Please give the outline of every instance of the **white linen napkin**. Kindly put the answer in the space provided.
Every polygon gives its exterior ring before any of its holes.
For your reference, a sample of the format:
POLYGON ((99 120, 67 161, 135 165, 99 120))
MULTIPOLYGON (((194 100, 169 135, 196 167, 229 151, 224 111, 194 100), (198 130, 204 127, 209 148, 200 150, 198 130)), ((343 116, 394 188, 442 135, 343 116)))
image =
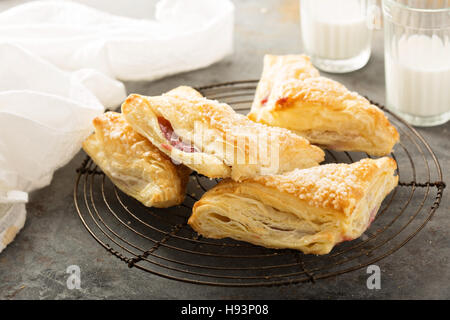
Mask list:
POLYGON ((125 86, 117 80, 151 80, 171 74, 207 66, 221 59, 232 51, 234 7, 229 0, 163 0, 157 3, 155 20, 142 20, 116 16, 76 3, 65 1, 34 1, 0 13, 0 253, 24 225, 26 214, 25 205, 30 191, 46 186, 51 182, 54 171, 67 163, 80 149, 82 141, 92 132, 92 119, 103 112, 105 108, 113 109, 126 98, 125 86))
POLYGON ((92 68, 112 77, 122 80, 151 80, 179 72, 205 67, 221 59, 231 52, 233 47, 234 6, 229 0, 162 0, 156 4, 155 20, 134 19, 112 15, 77 3, 65 1, 35 1, 10 9, 0 15, 0 38, 29 50, 64 70, 77 70, 81 68, 92 68))
POLYGON ((113 106, 125 98, 125 90, 122 83, 100 74, 94 70, 82 70, 72 73, 64 71, 19 47, 5 43, 0 43, 0 216, 0 253, 24 225, 26 215, 25 204, 28 199, 28 192, 45 186, 50 183, 54 171, 68 162, 79 150, 82 142, 92 131, 91 120, 104 111, 104 105, 113 106))

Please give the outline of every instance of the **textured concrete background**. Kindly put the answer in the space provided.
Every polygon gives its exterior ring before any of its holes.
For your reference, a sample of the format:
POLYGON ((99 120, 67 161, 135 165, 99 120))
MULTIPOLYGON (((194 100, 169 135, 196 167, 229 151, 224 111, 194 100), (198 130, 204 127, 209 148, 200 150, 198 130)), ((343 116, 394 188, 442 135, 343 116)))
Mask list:
MULTIPOLYGON (((331 279, 305 284, 275 288, 258 288, 250 289, 209 287, 186 284, 160 278, 135 269, 130 269, 117 259, 112 257, 91 238, 82 225, 74 209, 72 195, 76 169, 85 156, 81 151, 69 164, 57 172, 51 185, 32 194, 30 202, 27 206, 28 218, 25 226, 16 239, 0 256, 0 299, 159 299, 181 298, 192 299, 202 298, 229 299, 252 298, 257 299, 272 298, 287 299, 320 298, 446 298, 450 298, 450 270, 450 205, 448 187, 444 193, 444 199, 433 220, 413 239, 397 252, 378 263, 382 272, 382 290, 368 290, 366 286, 367 273, 365 269, 360 270, 331 279), (73 264, 81 266, 82 290, 68 290, 66 286, 66 267, 73 264)), ((145 94, 157 94, 182 84, 197 86, 235 80, 258 78, 261 72, 262 58, 265 53, 281 54, 302 52, 298 19, 298 4, 296 0, 235 0, 236 10, 235 53, 223 61, 205 69, 178 75, 154 82, 127 83, 127 91, 145 94)), ((377 31, 374 36, 372 57, 365 69, 345 75, 328 75, 352 89, 381 103, 385 102, 382 31, 377 31)), ((445 125, 418 130, 431 145, 443 168, 445 181, 450 169, 450 122, 445 125)), ((149 1, 145 0, 148 10, 135 10, 132 4, 125 13, 137 14, 141 17, 152 14, 149 1)), ((109 4, 109 10, 114 13, 123 13, 120 1, 98 1, 109 4)), ((0 11, 22 1, 0 1, 0 11)), ((96 0, 83 0, 92 4, 96 0)))

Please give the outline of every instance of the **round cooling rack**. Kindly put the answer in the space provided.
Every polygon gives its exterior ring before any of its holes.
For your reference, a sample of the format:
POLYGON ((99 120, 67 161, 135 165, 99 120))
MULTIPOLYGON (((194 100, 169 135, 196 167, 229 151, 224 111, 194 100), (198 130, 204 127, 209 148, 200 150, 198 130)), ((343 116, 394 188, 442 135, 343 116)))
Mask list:
MULTIPOLYGON (((220 286, 239 286, 243 287, 284 285, 317 280, 332 277, 368 266, 392 254, 403 246, 419 232, 433 216, 440 203, 445 186, 439 162, 430 147, 421 135, 404 121, 388 111, 384 110, 399 132, 402 139, 391 155, 398 163, 399 186, 387 196, 370 228, 358 239, 337 245, 330 254, 322 256, 306 255, 294 250, 273 250, 230 239, 217 240, 204 238, 196 234, 187 223, 193 205, 204 192, 216 184, 218 180, 212 180, 195 173, 191 175, 185 202, 179 206, 166 209, 148 208, 118 190, 90 159, 86 158, 80 166, 74 189, 75 207, 83 224, 94 239, 110 253, 132 267, 166 278, 197 284, 220 286)), ((258 81, 251 80, 219 84, 198 88, 204 96, 227 103, 240 113, 248 113, 258 81)), ((326 151, 326 163, 335 162, 351 163, 370 156, 362 153, 326 151)))

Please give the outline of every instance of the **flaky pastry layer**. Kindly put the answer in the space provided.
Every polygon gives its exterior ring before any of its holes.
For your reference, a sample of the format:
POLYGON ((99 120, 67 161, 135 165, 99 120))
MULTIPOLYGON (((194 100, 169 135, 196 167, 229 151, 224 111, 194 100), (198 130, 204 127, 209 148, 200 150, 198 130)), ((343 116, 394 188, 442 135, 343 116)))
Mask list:
POLYGON ((171 159, 161 152, 145 138, 130 127, 121 114, 114 112, 108 112, 93 120, 95 131, 83 144, 83 148, 93 160, 119 189, 149 207, 168 207, 182 203, 185 196, 187 182, 189 178, 190 171, 187 167, 174 164, 171 159))
POLYGON ((279 55, 281 56, 265 54, 264 59, 261 80, 258 84, 254 100, 252 106, 252 111, 260 108, 266 105, 270 97, 272 90, 282 83, 287 80, 297 79, 300 80, 312 77, 316 77, 320 76, 319 72, 313 65, 307 55, 279 55))
POLYGON ((300 250, 305 253, 328 254, 337 243, 359 237, 368 227, 373 220, 384 198, 398 184, 398 178, 395 174, 396 164, 393 159, 385 157, 375 160, 367 159, 351 164, 329 164, 306 169, 298 169, 286 174, 257 177, 238 183, 228 179, 223 181, 203 195, 201 199, 195 204, 189 222, 194 230, 206 237, 215 238, 223 238, 228 237, 272 248, 288 248, 300 250))
MULTIPOLYGON (((394 146, 399 140, 399 134, 380 109, 358 94, 350 91, 342 84, 309 71, 304 74, 295 74, 293 64, 285 62, 285 56, 265 56, 264 70, 259 83, 251 111, 248 116, 251 120, 270 125, 287 128, 308 139, 311 143, 320 145, 330 149, 345 151, 364 151, 371 155, 379 156, 389 154, 394 146), (278 77, 266 77, 273 74, 279 74, 278 77)), ((299 55, 297 61, 307 61, 304 55, 299 55)), ((308 68, 314 68, 310 63, 308 68)), ((288 57, 295 60, 293 56, 288 57)))
POLYGON ((194 89, 187 87, 181 87, 161 96, 151 97, 146 97, 134 94, 129 96, 122 106, 122 111, 128 122, 134 129, 147 138, 165 154, 206 176, 213 178, 223 178, 230 177, 237 181, 245 178, 252 177, 262 174, 279 173, 290 171, 296 168, 305 168, 317 165, 324 159, 324 153, 320 148, 313 146, 305 139, 285 129, 272 127, 256 123, 237 113, 229 105, 210 100, 193 93, 194 89))

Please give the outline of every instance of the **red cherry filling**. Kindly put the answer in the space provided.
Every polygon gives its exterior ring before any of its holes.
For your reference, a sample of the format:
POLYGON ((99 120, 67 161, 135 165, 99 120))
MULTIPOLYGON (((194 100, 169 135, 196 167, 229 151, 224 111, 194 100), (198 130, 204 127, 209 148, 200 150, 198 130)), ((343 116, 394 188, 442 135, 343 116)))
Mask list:
POLYGON ((266 96, 265 98, 261 100, 261 105, 265 105, 268 101, 269 96, 266 96))
MULTIPOLYGON (((182 139, 175 133, 171 124, 168 120, 162 117, 158 117, 158 122, 162 133, 165 138, 170 144, 172 146, 184 152, 190 153, 197 152, 199 151, 195 148, 195 146, 188 144, 182 141, 182 139)), ((163 144, 162 147, 168 150, 170 150, 170 146, 163 144)))
POLYGON ((277 101, 278 106, 279 105, 283 105, 287 103, 286 102, 288 101, 288 98, 284 97, 283 98, 279 98, 277 101))
POLYGON ((371 212, 370 211, 369 225, 370 227, 370 225, 374 220, 376 216, 377 212, 377 210, 378 208, 373 208, 371 212))

